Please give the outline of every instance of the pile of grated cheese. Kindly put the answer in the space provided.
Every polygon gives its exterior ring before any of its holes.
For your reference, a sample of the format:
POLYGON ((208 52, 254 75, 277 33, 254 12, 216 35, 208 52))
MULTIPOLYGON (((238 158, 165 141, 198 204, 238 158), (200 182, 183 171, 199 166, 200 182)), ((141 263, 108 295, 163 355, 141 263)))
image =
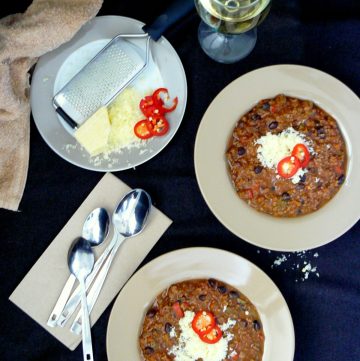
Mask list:
MULTIPOLYGON (((195 313, 191 311, 185 311, 184 317, 180 319, 179 324, 181 332, 177 345, 173 346, 168 352, 169 355, 174 355, 175 357, 174 361, 192 361, 200 359, 204 361, 221 361, 226 359, 228 350, 228 344, 234 336, 229 332, 224 333, 224 337, 214 344, 208 344, 202 341, 192 328, 191 324, 194 317, 195 313)), ((228 320, 227 323, 219 327, 224 331, 234 326, 236 321, 232 320, 228 320)))
MULTIPOLYGON (((307 140, 304 134, 297 131, 294 128, 290 127, 277 134, 268 133, 255 141, 255 144, 260 146, 257 149, 257 157, 263 166, 277 171, 277 165, 284 157, 290 156, 293 149, 297 144, 304 144, 312 155, 314 152, 311 141, 307 140)), ((294 176, 290 178, 294 184, 298 183, 303 175, 308 171, 308 170, 300 168, 294 176)))

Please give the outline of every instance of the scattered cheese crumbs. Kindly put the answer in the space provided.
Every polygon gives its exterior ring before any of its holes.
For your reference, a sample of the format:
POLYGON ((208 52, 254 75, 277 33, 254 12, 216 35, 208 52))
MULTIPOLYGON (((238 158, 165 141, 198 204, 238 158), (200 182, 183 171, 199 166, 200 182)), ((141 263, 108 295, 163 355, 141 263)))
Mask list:
POLYGON ((176 336, 175 327, 172 326, 170 330, 170 334, 169 332, 170 338, 175 338, 176 336))
POLYGON ((102 107, 88 119, 75 131, 74 135, 77 141, 86 149, 90 156, 94 156, 105 151, 107 146, 111 126, 108 114, 106 107, 102 107))
POLYGON ((315 177, 315 181, 317 184, 320 180, 318 177, 315 177))
POLYGON ((230 328, 234 327, 234 326, 236 323, 236 321, 232 319, 228 319, 226 323, 220 326, 220 328, 223 332, 229 329, 230 328))
POLYGON ((307 169, 299 168, 299 169, 296 174, 292 177, 291 178, 292 183, 296 184, 299 183, 304 174, 306 174, 308 172, 307 169))
POLYGON ((313 253, 313 255, 311 251, 301 251, 299 252, 294 252, 286 254, 282 254, 276 257, 276 258, 270 268, 279 267, 287 267, 282 265, 286 263, 288 269, 284 268, 284 272, 290 271, 295 274, 295 282, 308 280, 310 276, 312 274, 316 275, 316 277, 320 277, 320 275, 317 271, 317 266, 312 265, 313 259, 310 263, 310 257, 315 258, 320 257, 318 252, 313 253))
POLYGON ((230 359, 231 358, 234 358, 237 354, 238 353, 234 350, 228 355, 230 359))
POLYGON ((223 312, 225 312, 227 308, 227 305, 224 305, 223 310, 223 312))
MULTIPOLYGON (((291 153, 296 144, 304 144, 308 149, 310 153, 314 154, 312 143, 306 139, 304 134, 297 131, 294 128, 290 127, 277 134, 273 134, 270 132, 256 140, 254 143, 260 145, 257 149, 257 157, 263 166, 277 171, 277 164, 284 158, 291 155, 291 153)), ((300 169, 291 179, 293 183, 298 183, 303 175, 307 172, 306 169, 300 169)))
POLYGON ((221 361, 225 359, 228 351, 228 343, 230 336, 232 339, 233 335, 228 334, 223 337, 215 344, 208 344, 202 341, 192 328, 191 324, 195 314, 191 311, 185 311, 184 317, 180 319, 179 324, 181 331, 178 344, 173 346, 168 352, 169 355, 175 355, 174 361, 192 361, 200 359, 204 361, 221 361))

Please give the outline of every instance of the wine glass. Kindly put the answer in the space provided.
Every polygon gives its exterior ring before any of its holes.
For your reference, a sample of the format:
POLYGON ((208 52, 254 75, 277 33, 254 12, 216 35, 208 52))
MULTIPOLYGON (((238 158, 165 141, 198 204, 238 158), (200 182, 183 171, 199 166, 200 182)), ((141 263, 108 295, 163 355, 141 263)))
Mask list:
POLYGON ((199 42, 202 48, 207 55, 218 62, 227 63, 233 63, 247 56, 253 49, 256 43, 257 37, 257 27, 265 18, 270 10, 271 0, 195 0, 195 6, 202 20, 199 26, 198 33, 199 42))

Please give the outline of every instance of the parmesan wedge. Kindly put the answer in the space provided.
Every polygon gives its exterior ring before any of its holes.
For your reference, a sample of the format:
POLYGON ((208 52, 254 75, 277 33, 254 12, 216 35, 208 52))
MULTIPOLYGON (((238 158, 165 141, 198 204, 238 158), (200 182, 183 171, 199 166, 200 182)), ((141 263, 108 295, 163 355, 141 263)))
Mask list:
POLYGON ((108 112, 106 107, 102 107, 82 124, 79 129, 77 129, 74 135, 77 141, 86 149, 90 156, 94 156, 99 154, 105 151, 107 147, 108 140, 111 128, 108 112))

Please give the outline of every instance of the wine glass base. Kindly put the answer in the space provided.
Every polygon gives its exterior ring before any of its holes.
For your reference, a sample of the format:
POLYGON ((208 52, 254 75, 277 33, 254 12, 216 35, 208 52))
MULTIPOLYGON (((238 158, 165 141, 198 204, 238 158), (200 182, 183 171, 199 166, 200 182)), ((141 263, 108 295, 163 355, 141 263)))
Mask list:
POLYGON ((217 31, 203 22, 201 22, 198 31, 198 37, 200 45, 203 50, 209 57, 218 62, 225 63, 234 63, 246 57, 253 49, 257 40, 257 31, 256 27, 244 33, 236 34, 225 34, 217 31))

